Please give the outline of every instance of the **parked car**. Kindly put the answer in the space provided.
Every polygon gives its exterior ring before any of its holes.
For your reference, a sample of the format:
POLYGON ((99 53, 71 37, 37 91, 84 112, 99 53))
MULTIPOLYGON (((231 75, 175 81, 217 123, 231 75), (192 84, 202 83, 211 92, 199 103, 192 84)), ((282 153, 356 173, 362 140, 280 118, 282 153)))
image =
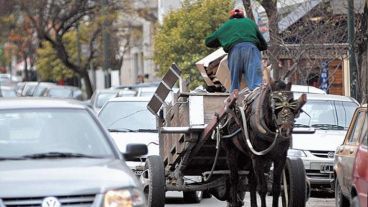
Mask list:
POLYGON ((120 96, 125 97, 129 97, 136 96, 136 91, 127 89, 103 89, 101 90, 95 90, 91 98, 90 102, 91 106, 96 113, 100 112, 99 111, 106 102, 110 99, 114 97, 120 96))
POLYGON ((317 88, 313 86, 299 85, 292 85, 291 87, 291 91, 298 93, 302 93, 315 94, 326 94, 326 92, 321 89, 317 88))
POLYGON ((367 200, 368 196, 368 170, 367 166, 368 162, 368 118, 367 103, 356 110, 348 131, 342 144, 338 147, 335 155, 334 168, 334 172, 336 176, 335 185, 335 198, 337 207, 347 206, 351 203, 353 207, 364 207, 368 206, 367 200))
MULTIPOLYGON (((67 100, 61 100, 42 98, 18 98, 0 100, 0 206, 46 206, 50 207, 71 206, 128 206, 141 207, 146 206, 145 200, 141 185, 125 163, 123 156, 119 151, 107 132, 92 111, 78 102, 67 100)), ((141 156, 147 152, 147 147, 143 145, 128 145, 124 157, 130 157, 141 156)))
POLYGON ((15 97, 17 96, 16 93, 15 89, 13 87, 5 86, 0 86, 0 97, 15 97))
MULTIPOLYGON (((159 86, 160 82, 152 82, 150 83, 141 83, 133 85, 125 86, 117 86, 112 88, 115 89, 127 89, 136 91, 136 96, 143 97, 152 97, 158 86, 159 86)), ((176 92, 179 90, 177 88, 173 88, 173 91, 176 92)))
POLYGON ((82 91, 77 87, 71 86, 66 86, 54 85, 56 86, 49 87, 44 90, 40 95, 43 96, 54 98, 70 99, 83 100, 84 98, 82 91))
MULTIPOLYGON (((159 143, 158 132, 156 128, 156 118, 147 108, 147 104, 151 97, 116 97, 107 101, 98 114, 98 116, 101 121, 108 130, 121 151, 124 152, 127 144, 136 143, 146 144, 148 148, 148 154, 137 159, 127 161, 128 165, 137 176, 143 177, 139 180, 146 181, 145 174, 143 174, 146 160, 151 155, 159 155, 159 143)), ((189 203, 198 203, 202 198, 202 191, 195 191, 193 192, 187 192, 183 193, 185 201, 189 203)), ((197 181, 201 181, 196 177, 188 177, 188 182, 197 181)), ((148 187, 148 184, 143 182, 144 187, 148 187)))
POLYGON ((56 84, 55 83, 47 82, 19 82, 17 85, 17 92, 18 96, 36 96, 34 97, 42 96, 46 89, 56 86, 56 84))
POLYGON ((352 98, 343 96, 322 94, 307 94, 307 102, 302 109, 303 111, 296 120, 295 124, 292 144, 291 148, 288 152, 288 155, 294 157, 300 157, 303 161, 307 176, 311 186, 311 190, 322 190, 333 191, 333 183, 334 177, 333 168, 334 156, 336 148, 342 143, 355 110, 359 104, 352 98))
MULTIPOLYGON (((98 116, 102 123, 109 132, 112 137, 121 151, 124 152, 127 144, 132 143, 137 143, 146 144, 148 148, 148 155, 159 155, 158 136, 156 126, 156 117, 147 110, 146 106, 149 100, 147 97, 116 97, 108 100, 101 109, 98 114, 98 116)), ((127 162, 128 166, 138 175, 143 172, 137 166, 141 165, 144 166, 144 162, 140 162, 141 160, 145 161, 145 155, 143 158, 136 160, 127 162)))

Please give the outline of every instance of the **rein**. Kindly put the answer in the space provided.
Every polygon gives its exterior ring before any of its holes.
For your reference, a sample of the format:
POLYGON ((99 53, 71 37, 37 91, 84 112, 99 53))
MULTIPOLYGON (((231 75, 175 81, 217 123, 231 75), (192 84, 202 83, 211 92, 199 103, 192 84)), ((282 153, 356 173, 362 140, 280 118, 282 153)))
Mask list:
MULTIPOLYGON (((265 155, 271 151, 276 145, 278 139, 285 140, 289 138, 280 134, 280 130, 277 126, 286 120, 282 117, 281 118, 276 116, 276 110, 283 110, 289 108, 293 110, 297 107, 297 103, 294 101, 289 103, 289 100, 284 91, 277 91, 273 92, 270 86, 264 85, 260 88, 255 89, 252 93, 245 97, 240 103, 235 106, 235 110, 230 110, 229 114, 240 128, 234 132, 228 135, 223 136, 229 138, 234 136, 241 131, 243 131, 246 143, 252 153, 259 156, 265 155), (247 121, 247 118, 245 112, 248 106, 253 108, 254 112, 248 120, 249 121, 253 115, 254 122, 250 122, 251 127, 260 135, 260 137, 272 143, 265 149, 260 151, 256 151, 250 139, 247 121), (264 111, 263 106, 267 98, 269 98, 271 110, 271 122, 277 128, 274 133, 266 124, 264 120, 264 111), (236 116, 235 111, 239 110, 241 115, 241 120, 236 116), (257 105, 252 107, 255 104, 257 105)), ((225 125, 227 125, 229 119, 228 119, 225 125)), ((242 148, 239 145, 238 148, 242 148)), ((245 151, 241 149, 241 151, 245 151)))
POLYGON ((275 147, 278 136, 278 130, 276 131, 274 139, 272 143, 269 147, 264 150, 260 151, 256 151, 253 146, 250 140, 249 135, 248 128, 246 122, 246 118, 244 110, 244 108, 240 106, 239 107, 241 113, 243 124, 243 130, 246 140, 247 144, 249 148, 253 154, 258 155, 260 156, 265 155, 269 152, 275 147))

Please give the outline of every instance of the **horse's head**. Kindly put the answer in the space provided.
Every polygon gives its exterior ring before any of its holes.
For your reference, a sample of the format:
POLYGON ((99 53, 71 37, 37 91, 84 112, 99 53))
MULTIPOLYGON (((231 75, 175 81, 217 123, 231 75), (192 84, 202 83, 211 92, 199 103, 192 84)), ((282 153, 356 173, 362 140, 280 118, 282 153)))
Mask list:
POLYGON ((271 84, 271 88, 269 97, 270 105, 271 105, 272 121, 278 131, 278 133, 284 137, 291 137, 292 130, 294 126, 294 122, 295 118, 300 114, 301 108, 306 102, 306 96, 304 93, 299 99, 295 100, 292 92, 290 91, 291 87, 291 82, 286 84, 281 81, 276 81, 271 84))

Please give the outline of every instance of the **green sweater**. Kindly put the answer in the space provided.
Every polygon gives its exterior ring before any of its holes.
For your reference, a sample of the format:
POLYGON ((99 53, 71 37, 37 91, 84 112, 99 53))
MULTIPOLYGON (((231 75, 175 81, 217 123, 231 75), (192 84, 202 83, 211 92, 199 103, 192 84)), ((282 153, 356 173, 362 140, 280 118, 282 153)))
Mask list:
POLYGON ((257 46, 260 51, 267 49, 267 44, 254 21, 248 18, 234 18, 227 21, 216 31, 206 38, 205 43, 207 47, 216 48, 222 46, 225 52, 229 52, 234 45, 241 42, 249 42, 253 43, 257 46))

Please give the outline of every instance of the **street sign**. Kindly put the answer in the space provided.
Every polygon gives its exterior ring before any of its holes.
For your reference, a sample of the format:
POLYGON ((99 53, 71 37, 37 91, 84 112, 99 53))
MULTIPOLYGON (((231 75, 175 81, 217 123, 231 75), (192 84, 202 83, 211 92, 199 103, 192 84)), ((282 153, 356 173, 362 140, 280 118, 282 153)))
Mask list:
POLYGON ((321 70, 320 81, 320 89, 324 90, 327 94, 329 90, 329 78, 328 67, 328 63, 325 61, 324 60, 321 64, 322 68, 321 70))

